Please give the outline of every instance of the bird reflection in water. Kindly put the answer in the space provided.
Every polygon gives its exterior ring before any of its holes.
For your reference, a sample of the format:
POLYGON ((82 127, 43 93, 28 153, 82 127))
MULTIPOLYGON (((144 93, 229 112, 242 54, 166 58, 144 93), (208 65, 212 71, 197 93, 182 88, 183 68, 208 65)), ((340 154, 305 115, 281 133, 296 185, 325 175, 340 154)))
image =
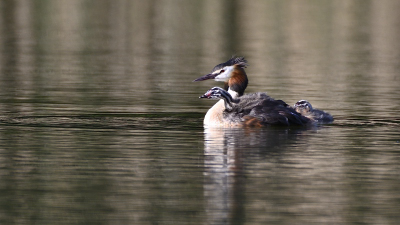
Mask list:
POLYGON ((246 174, 250 171, 246 167, 247 162, 255 162, 252 160, 263 159, 272 156, 278 156, 284 152, 290 144, 294 142, 304 129, 270 128, 255 129, 235 128, 205 128, 204 135, 205 167, 204 178, 204 194, 206 201, 209 224, 222 224, 231 221, 239 221, 244 218, 246 198, 246 174))

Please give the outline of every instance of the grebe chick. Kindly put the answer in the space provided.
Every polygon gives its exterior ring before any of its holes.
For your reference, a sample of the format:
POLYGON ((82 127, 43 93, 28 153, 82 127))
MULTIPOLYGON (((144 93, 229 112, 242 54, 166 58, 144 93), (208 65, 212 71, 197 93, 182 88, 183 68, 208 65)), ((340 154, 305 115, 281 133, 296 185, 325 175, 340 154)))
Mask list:
POLYGON ((264 93, 254 93, 241 96, 233 99, 230 93, 219 87, 214 87, 206 92, 204 95, 200 96, 200 98, 215 99, 222 99, 224 102, 224 109, 220 111, 221 115, 219 116, 220 120, 218 123, 205 124, 205 125, 229 127, 242 126, 256 126, 281 125, 289 126, 290 125, 305 125, 310 123, 310 119, 307 118, 298 113, 292 108, 290 108, 283 100, 275 100, 264 93))
POLYGON ((314 109, 311 104, 306 100, 301 100, 294 104, 294 109, 299 113, 313 121, 314 121, 318 123, 329 123, 333 122, 334 119, 330 114, 318 109, 314 109))

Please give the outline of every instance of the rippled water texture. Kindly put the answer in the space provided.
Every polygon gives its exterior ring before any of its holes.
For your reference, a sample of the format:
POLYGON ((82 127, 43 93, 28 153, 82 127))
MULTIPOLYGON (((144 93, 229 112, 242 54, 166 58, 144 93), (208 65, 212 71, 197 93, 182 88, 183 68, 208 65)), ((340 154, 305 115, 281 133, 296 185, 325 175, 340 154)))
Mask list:
POLYGON ((398 224, 400 207, 400 41, 400 2, 390 0, 302 1, 155 0, 145 1, 69 0, 47 1, 14 0, 0 2, 0 224, 353 224, 398 224), (263 91, 290 104, 306 98, 315 107, 331 113, 335 118, 334 123, 311 128, 217 129, 202 128, 203 117, 214 101, 197 98, 209 88, 223 85, 213 81, 191 82, 206 74, 217 64, 225 61, 234 54, 245 56, 251 65, 246 69, 249 79, 248 92, 263 91))

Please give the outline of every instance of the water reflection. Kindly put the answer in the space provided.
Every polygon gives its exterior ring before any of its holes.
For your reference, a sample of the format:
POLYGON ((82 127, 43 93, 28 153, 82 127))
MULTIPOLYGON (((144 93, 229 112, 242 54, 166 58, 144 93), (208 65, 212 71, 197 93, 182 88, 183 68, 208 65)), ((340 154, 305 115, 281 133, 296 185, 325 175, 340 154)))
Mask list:
MULTIPOLYGON (((390 198, 394 191, 393 187, 399 184, 388 171, 397 171, 396 164, 391 157, 390 148, 383 147, 384 155, 378 157, 376 152, 371 152, 367 149, 374 149, 371 144, 361 142, 351 151, 345 140, 350 139, 357 142, 362 140, 363 134, 375 140, 379 133, 384 132, 380 127, 386 127, 391 125, 375 123, 369 128, 359 122, 351 132, 338 126, 320 127, 312 130, 300 129, 258 129, 254 130, 232 129, 206 129, 204 135, 204 145, 205 153, 204 192, 208 223, 213 224, 245 223, 250 221, 245 218, 251 218, 251 222, 266 223, 271 222, 287 224, 300 223, 322 223, 326 221, 337 223, 344 223, 354 221, 366 221, 360 216, 360 212, 369 212, 376 220, 387 219, 393 214, 395 210, 387 210, 380 219, 378 215, 383 208, 392 207, 397 208, 396 203, 392 201, 386 202, 373 200, 372 192, 384 198, 390 198), (350 133, 359 133, 360 137, 348 137, 350 133), (388 180, 385 180, 379 176, 387 176, 388 180), (332 135, 334 140, 327 141, 332 135)), ((381 140, 382 147, 391 141, 381 140)))
MULTIPOLYGON (((278 158, 283 155, 287 148, 292 145, 297 138, 301 133, 303 129, 273 128, 256 129, 212 128, 206 128, 204 132, 204 141, 205 167, 204 194, 206 199, 208 218, 208 224, 228 224, 233 221, 238 223, 245 221, 245 214, 246 198, 245 193, 250 191, 246 189, 247 174, 252 166, 250 166, 252 159, 265 160, 268 158, 278 158)), ((261 163, 269 163, 266 161, 261 163)))

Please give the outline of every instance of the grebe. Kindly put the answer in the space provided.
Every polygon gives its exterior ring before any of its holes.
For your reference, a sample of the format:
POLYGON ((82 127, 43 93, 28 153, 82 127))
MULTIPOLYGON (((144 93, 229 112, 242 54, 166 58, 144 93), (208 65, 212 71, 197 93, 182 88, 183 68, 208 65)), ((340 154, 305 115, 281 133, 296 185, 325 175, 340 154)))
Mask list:
POLYGON ((330 114, 318 109, 314 109, 310 103, 306 100, 301 100, 294 104, 294 109, 299 113, 313 121, 317 122, 318 123, 329 123, 333 122, 334 119, 330 114))
MULTIPOLYGON (((275 100, 264 93, 254 93, 240 96, 233 98, 230 93, 219 87, 214 87, 206 92, 204 95, 200 96, 200 98, 215 99, 222 99, 224 108, 218 112, 212 112, 220 114, 218 117, 220 121, 210 121, 214 123, 206 124, 206 120, 204 125, 219 125, 225 127, 248 126, 256 126, 281 125, 307 125, 311 120, 303 116, 290 107, 282 100, 275 100)), ((206 113, 209 114, 211 109, 206 113)))
MULTIPOLYGON (((246 73, 244 69, 248 64, 244 57, 233 57, 225 62, 217 65, 212 69, 211 73, 198 78, 193 81, 201 81, 211 79, 226 82, 224 87, 229 93, 232 98, 235 98, 243 95, 244 91, 247 87, 248 81, 246 73)), ((222 113, 225 109, 224 105, 224 101, 222 99, 212 106, 208 111, 205 116, 204 121, 204 125, 216 127, 225 126, 223 117, 222 113)))

